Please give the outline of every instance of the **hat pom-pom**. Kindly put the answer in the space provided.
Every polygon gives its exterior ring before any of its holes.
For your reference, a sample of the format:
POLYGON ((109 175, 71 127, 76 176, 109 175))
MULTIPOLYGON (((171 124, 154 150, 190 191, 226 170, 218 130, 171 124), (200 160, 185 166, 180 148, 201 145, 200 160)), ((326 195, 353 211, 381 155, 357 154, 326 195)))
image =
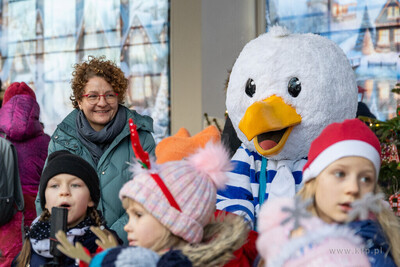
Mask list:
POLYGON ((210 177, 210 178, 216 186, 219 189, 223 188, 228 179, 225 173, 233 169, 230 161, 229 154, 224 146, 220 143, 208 142, 204 148, 200 148, 196 153, 191 155, 188 159, 189 163, 200 172, 210 177))

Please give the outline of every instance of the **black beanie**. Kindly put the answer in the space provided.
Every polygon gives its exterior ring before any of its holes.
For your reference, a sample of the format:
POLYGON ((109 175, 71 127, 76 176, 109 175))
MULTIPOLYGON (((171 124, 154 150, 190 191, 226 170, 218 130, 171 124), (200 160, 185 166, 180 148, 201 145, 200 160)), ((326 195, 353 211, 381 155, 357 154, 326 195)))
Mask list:
POLYGON ((47 164, 43 171, 41 176, 39 188, 39 192, 40 202, 42 210, 44 210, 46 201, 45 196, 45 190, 47 186, 48 181, 55 176, 59 174, 70 174, 79 177, 85 183, 88 188, 90 192, 91 199, 94 203, 94 207, 96 208, 99 202, 100 198, 100 194, 99 179, 97 174, 94 168, 86 161, 82 158, 78 156, 73 154, 66 150, 61 150, 52 153, 48 157, 47 164))

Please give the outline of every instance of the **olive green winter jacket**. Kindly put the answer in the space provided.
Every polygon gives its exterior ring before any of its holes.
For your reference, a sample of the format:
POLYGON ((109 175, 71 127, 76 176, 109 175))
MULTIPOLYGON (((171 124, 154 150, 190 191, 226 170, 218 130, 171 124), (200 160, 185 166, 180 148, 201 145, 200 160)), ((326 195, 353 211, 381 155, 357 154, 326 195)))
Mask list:
MULTIPOLYGON (((151 133, 153 130, 153 122, 152 118, 138 114, 137 112, 120 105, 119 108, 125 108, 127 115, 126 125, 118 136, 114 140, 103 154, 96 167, 88 150, 80 141, 77 137, 77 133, 75 120, 78 113, 77 109, 73 110, 57 127, 51 138, 48 150, 48 155, 59 150, 67 150, 72 153, 80 156, 91 164, 96 170, 100 180, 101 197, 98 208, 102 213, 108 225, 111 229, 116 231, 120 238, 127 244, 127 235, 123 228, 128 221, 128 217, 119 198, 119 191, 126 182, 131 179, 132 175, 129 170, 129 164, 135 156, 131 145, 128 121, 131 117, 137 126, 141 144, 146 152, 154 156, 155 142, 151 133)), ((36 199, 36 210, 39 215, 41 212, 39 194, 36 199)))

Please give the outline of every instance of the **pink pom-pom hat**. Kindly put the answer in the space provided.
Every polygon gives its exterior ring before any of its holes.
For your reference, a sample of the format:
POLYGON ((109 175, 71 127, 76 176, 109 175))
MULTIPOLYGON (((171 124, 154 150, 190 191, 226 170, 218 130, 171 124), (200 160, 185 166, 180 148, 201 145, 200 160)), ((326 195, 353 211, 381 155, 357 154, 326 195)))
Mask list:
POLYGON ((205 147, 200 149, 186 159, 178 161, 172 161, 157 165, 153 164, 150 170, 140 170, 136 165, 140 164, 135 162, 131 169, 135 175, 132 180, 126 183, 122 188, 119 195, 121 200, 125 197, 130 198, 140 203, 155 217, 174 234, 181 237, 190 243, 195 243, 200 242, 203 236, 203 228, 210 220, 215 210, 216 196, 216 191, 224 186, 227 180, 226 172, 232 169, 228 153, 221 143, 217 143, 209 142, 205 147))

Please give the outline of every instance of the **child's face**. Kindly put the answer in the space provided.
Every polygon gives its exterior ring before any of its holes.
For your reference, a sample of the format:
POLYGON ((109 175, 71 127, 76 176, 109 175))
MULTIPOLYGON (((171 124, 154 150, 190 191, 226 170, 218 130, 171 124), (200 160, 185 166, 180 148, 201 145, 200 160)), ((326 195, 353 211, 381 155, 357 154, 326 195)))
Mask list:
POLYGON ((361 157, 346 157, 335 161, 319 174, 316 179, 316 189, 315 193, 316 209, 320 218, 329 224, 334 222, 341 223, 345 222, 351 209, 350 205, 353 201, 361 198, 366 194, 374 191, 376 180, 376 175, 374 166, 371 161, 361 157))
POLYGON ((131 200, 128 205, 126 211, 129 217, 128 223, 124 226, 124 230, 127 232, 127 236, 130 246, 139 246, 150 249, 158 242, 167 234, 168 229, 163 225, 138 202, 131 200))
POLYGON ((66 207, 68 210, 68 226, 71 227, 75 226, 85 218, 87 209, 88 207, 92 207, 95 205, 91 199, 89 190, 85 183, 81 179, 76 176, 69 174, 58 174, 49 180, 47 186, 45 190, 45 194, 46 202, 45 207, 51 212, 52 207, 66 207))

